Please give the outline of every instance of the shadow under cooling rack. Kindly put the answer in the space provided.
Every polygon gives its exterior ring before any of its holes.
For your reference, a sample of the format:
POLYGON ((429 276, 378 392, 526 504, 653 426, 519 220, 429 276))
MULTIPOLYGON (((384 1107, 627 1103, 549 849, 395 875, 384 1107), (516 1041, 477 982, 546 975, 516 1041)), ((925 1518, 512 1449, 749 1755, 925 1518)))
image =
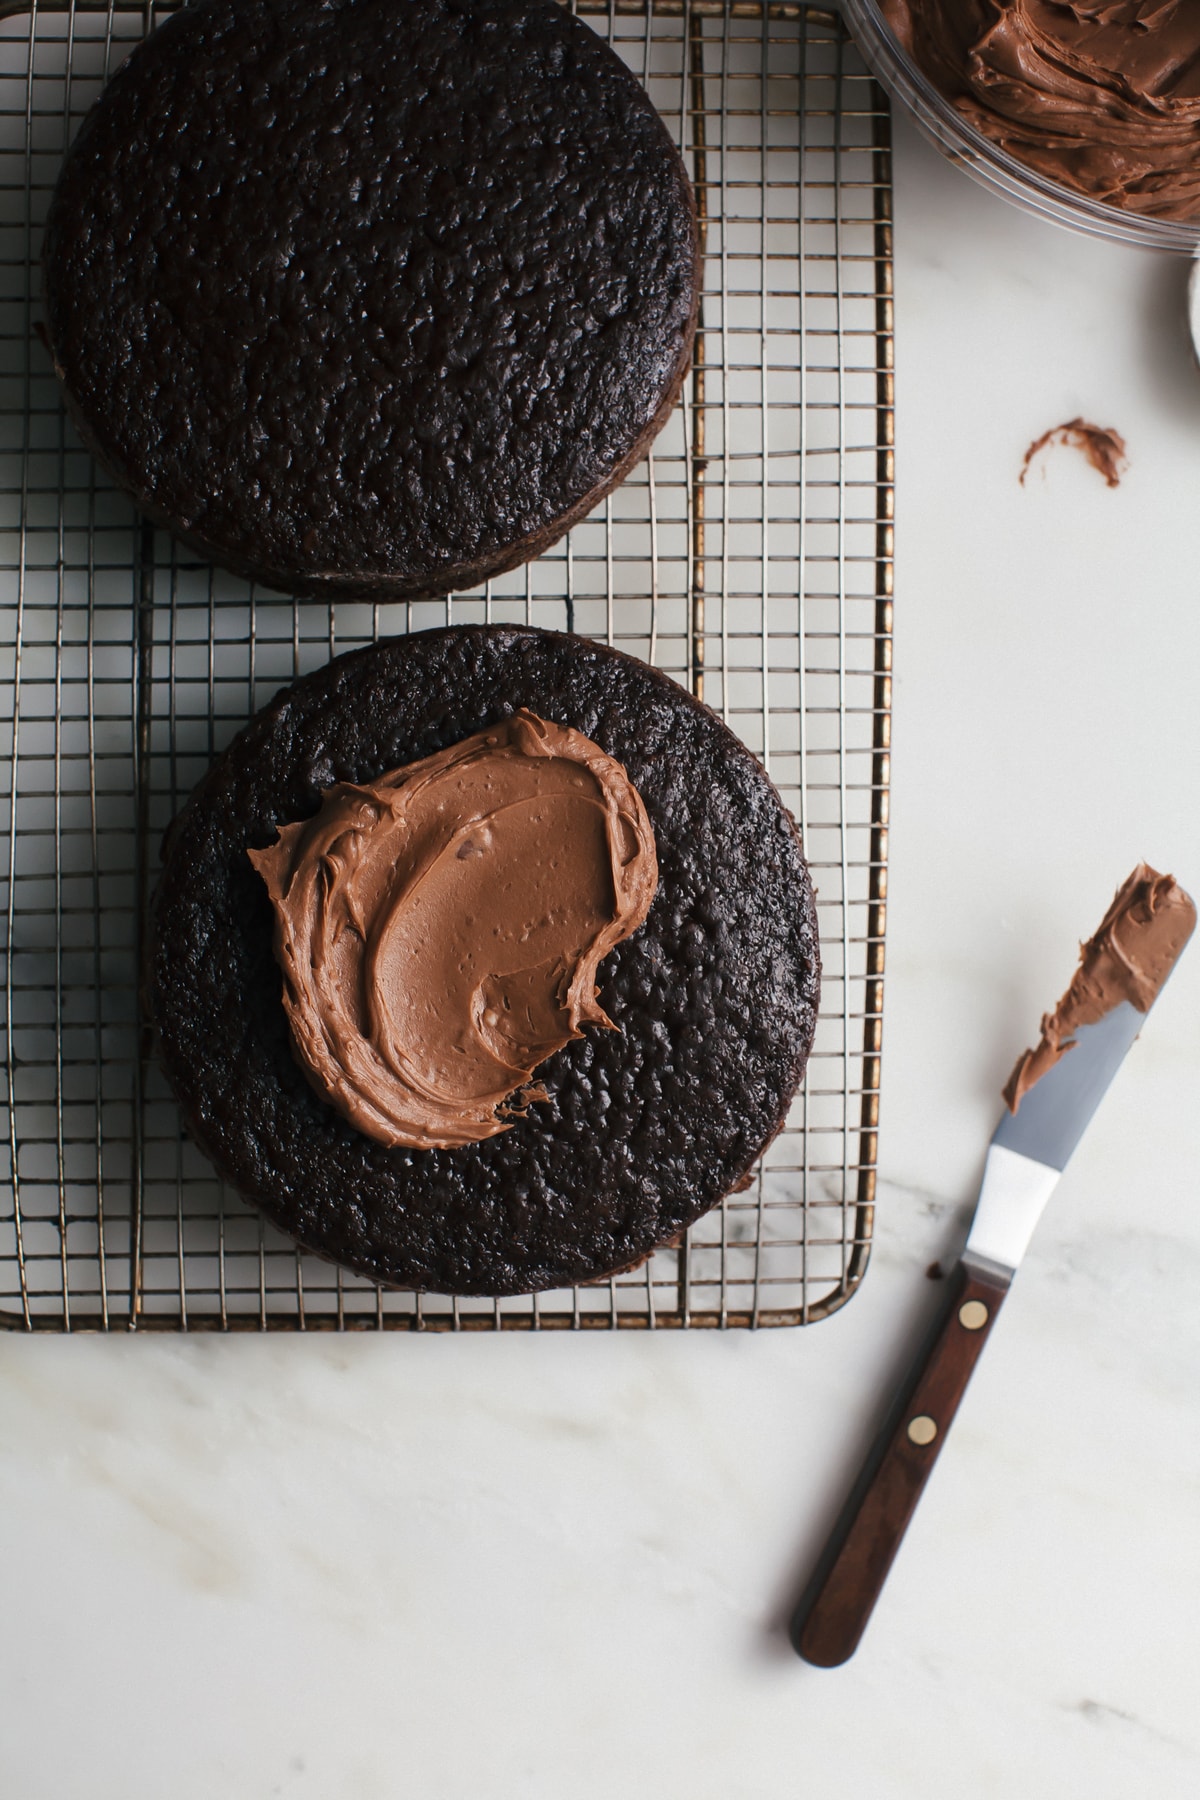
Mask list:
POLYGON ((154 19, 141 9, 43 5, 0 19, 0 901, 5 1069, 0 1139, 0 1323, 21 1329, 641 1328, 801 1324, 828 1315, 854 1291, 866 1265, 872 1221, 882 1018, 891 636, 892 400, 889 122, 886 105, 831 10, 801 5, 621 4, 582 8, 648 86, 692 171, 702 220, 706 280, 694 373, 649 462, 556 549, 518 573, 436 604, 317 604, 264 592, 195 561, 105 484, 68 425, 38 332, 40 228, 65 145, 111 70, 154 19), (764 762, 801 825, 817 887, 825 974, 821 1018, 805 1085, 751 1183, 637 1271, 572 1291, 493 1303, 383 1291, 299 1252, 224 1187, 184 1133, 137 1008, 141 939, 163 829, 213 757, 277 687, 347 647, 421 626, 486 618, 577 629, 647 658, 714 705, 764 762))

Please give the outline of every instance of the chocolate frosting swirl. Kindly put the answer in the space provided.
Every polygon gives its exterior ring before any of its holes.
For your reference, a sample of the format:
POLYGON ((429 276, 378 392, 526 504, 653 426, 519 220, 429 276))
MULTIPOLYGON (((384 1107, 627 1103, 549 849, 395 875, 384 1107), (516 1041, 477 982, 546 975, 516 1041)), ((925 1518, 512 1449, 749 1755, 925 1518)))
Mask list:
POLYGON ((882 14, 912 60, 973 127, 1042 175, 1092 199, 1134 212, 1186 221, 1200 216, 1200 9, 1195 0, 879 0, 882 14))
POLYGON ((1009 1111, 1016 1112, 1025 1093, 1072 1048, 1078 1029, 1096 1022, 1125 1001, 1144 1014, 1150 1009, 1196 925, 1196 904, 1171 874, 1163 874, 1140 862, 1117 892, 1095 935, 1081 946, 1079 966, 1069 988, 1052 1013, 1043 1016, 1039 1043, 1021 1055, 1002 1092, 1009 1111))
POLYGON ((273 847, 248 853, 268 889, 276 914, 275 946, 296 1057, 315 1088, 362 1132, 390 1146, 447 1147, 478 1141, 505 1131, 538 1091, 519 1094, 539 1064, 589 1024, 614 1028, 597 1000, 596 969, 605 955, 644 921, 657 887, 654 835, 643 802, 622 766, 581 733, 522 711, 448 749, 361 786, 340 784, 326 790, 315 818, 283 826, 273 847))

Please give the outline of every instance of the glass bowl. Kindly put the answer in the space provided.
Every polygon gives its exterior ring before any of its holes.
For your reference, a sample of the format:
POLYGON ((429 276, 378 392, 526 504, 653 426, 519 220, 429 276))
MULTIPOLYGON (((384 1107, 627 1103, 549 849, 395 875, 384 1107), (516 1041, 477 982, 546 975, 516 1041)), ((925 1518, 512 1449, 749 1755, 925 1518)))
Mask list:
POLYGON ((984 186, 1033 215, 1111 241, 1191 255, 1200 247, 1200 221, 1163 220, 1107 205, 1078 194, 1033 171, 971 127, 904 52, 885 23, 874 0, 841 0, 843 13, 866 63, 890 95, 910 112, 925 136, 947 157, 984 186))

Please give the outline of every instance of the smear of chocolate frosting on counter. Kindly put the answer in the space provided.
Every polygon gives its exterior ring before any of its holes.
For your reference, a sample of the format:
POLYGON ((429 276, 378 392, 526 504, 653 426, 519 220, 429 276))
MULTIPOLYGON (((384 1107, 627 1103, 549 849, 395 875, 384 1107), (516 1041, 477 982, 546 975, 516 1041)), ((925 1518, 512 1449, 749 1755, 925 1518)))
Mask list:
POLYGON ((1094 200, 1142 214, 1186 221, 1200 216, 1200 7, 1195 0, 892 0, 879 0, 882 15, 909 56, 970 125, 1041 175, 1094 200))
POLYGON ((1023 1095, 1072 1048, 1077 1029, 1098 1021, 1126 1000, 1139 1012, 1148 1012, 1196 925, 1196 906, 1171 875, 1160 874, 1143 862, 1138 865, 1117 892, 1096 934, 1081 946, 1080 964, 1069 988, 1052 1013, 1043 1016, 1039 1045, 1021 1055, 1002 1093, 1010 1111, 1016 1113, 1023 1095))
POLYGON ((316 1089, 362 1132, 390 1146, 447 1147, 479 1141, 505 1130, 538 1092, 524 1089, 539 1064, 589 1024, 613 1027, 597 999, 596 972, 603 957, 643 923, 657 888, 657 861, 652 828, 640 796, 623 768, 582 733, 522 712, 449 748, 364 785, 339 784, 325 791, 315 818, 282 827, 275 845, 248 855, 268 887, 276 917, 276 947, 295 1055, 316 1089))
POLYGON ((1033 460, 1042 450, 1055 443, 1078 449, 1103 477, 1110 488, 1118 487, 1128 458, 1125 440, 1114 428, 1099 427, 1078 417, 1044 433, 1030 444, 1025 454, 1019 479, 1023 486, 1033 460))

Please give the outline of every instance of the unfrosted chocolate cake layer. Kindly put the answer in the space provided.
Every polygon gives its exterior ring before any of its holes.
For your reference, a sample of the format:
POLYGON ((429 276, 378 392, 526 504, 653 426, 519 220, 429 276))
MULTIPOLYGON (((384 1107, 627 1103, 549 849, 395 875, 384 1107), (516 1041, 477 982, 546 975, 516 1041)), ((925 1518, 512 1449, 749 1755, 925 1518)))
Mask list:
POLYGON ((696 320, 699 259, 694 201, 680 157, 640 83, 597 34, 553 0, 198 0, 170 18, 128 57, 86 119, 62 169, 47 225, 43 271, 49 344, 75 421, 98 458, 144 509, 211 559, 284 591, 408 595, 467 586, 541 553, 627 474, 671 412, 687 367, 696 320))

